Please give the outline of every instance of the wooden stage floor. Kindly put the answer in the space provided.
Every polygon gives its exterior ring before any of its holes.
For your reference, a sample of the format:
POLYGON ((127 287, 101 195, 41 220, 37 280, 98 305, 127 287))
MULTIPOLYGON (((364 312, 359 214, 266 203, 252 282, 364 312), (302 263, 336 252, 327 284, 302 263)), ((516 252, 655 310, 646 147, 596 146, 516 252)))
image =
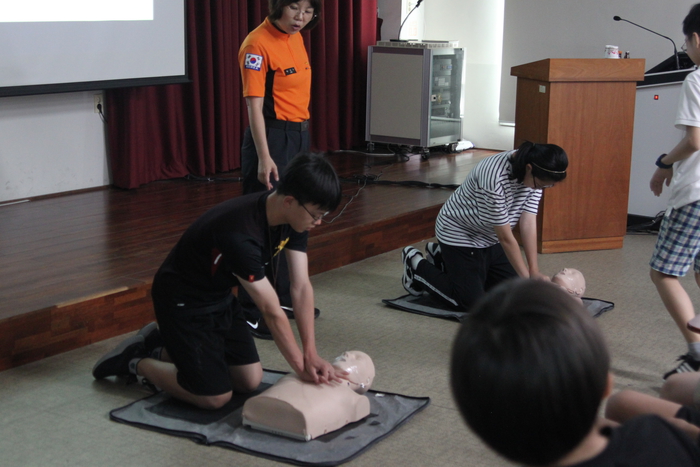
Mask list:
MULTIPOLYGON (((21 203, 0 205, 0 370, 19 365, 131 331, 152 319, 149 296, 151 279, 161 262, 189 224, 210 207, 241 193, 241 183, 232 180, 240 174, 234 172, 202 180, 172 180, 152 183, 134 190, 104 189, 33 200, 21 203)), ((363 176, 384 181, 416 181, 445 185, 458 185, 478 161, 495 152, 482 150, 471 150, 456 154, 440 154, 423 161, 416 154, 404 163, 393 157, 370 157, 354 153, 340 153, 329 156, 341 178, 357 180, 343 183, 343 199, 339 208, 328 216, 330 220, 312 231, 309 242, 310 274, 316 274, 431 237, 437 213, 452 189, 411 187, 395 185, 368 184, 361 189, 363 176), (355 194, 353 199, 340 216, 332 220, 355 194)))

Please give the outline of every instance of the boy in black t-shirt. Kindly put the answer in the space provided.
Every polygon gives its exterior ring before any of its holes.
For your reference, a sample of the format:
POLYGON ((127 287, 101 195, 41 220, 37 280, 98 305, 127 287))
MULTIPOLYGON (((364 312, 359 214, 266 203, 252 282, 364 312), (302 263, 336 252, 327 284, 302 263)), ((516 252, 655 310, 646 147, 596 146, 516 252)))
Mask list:
POLYGON ((451 386, 459 409, 470 428, 491 448, 511 461, 531 466, 584 466, 588 467, 616 465, 673 467, 700 466, 700 448, 695 442, 699 429, 681 420, 668 421, 677 416, 692 422, 692 409, 685 407, 675 413, 665 413, 666 417, 647 415, 631 419, 620 425, 598 417, 600 406, 612 389, 612 377, 609 371, 609 356, 601 331, 589 313, 560 287, 543 281, 515 279, 493 288, 468 313, 454 343, 451 366, 451 386))
POLYGON ((177 398, 203 408, 216 409, 227 403, 233 392, 249 392, 257 389, 262 377, 262 369, 255 345, 238 302, 230 290, 236 285, 246 290, 262 313, 278 348, 295 372, 304 380, 319 384, 338 380, 345 376, 317 354, 315 342, 313 290, 309 278, 306 250, 309 230, 320 224, 326 213, 336 208, 340 201, 341 189, 337 175, 328 161, 318 155, 300 154, 288 164, 276 190, 244 196, 227 201, 209 210, 188 228, 159 269, 153 281, 152 294, 158 327, 150 326, 128 339, 98 361, 92 371, 96 379, 114 375, 140 375, 177 398), (302 345, 301 350, 297 344, 288 319, 279 302, 273 283, 265 277, 265 266, 271 263, 273 273, 282 253, 289 263, 293 308, 302 345))

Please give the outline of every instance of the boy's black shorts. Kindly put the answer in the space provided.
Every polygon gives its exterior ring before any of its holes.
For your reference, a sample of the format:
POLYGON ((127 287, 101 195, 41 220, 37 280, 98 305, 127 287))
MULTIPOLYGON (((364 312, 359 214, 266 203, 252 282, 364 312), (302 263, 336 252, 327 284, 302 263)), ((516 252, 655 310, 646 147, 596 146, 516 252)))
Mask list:
POLYGON ((260 362, 253 337, 250 333, 238 301, 231 295, 229 299, 217 305, 200 308, 182 308, 169 305, 164 301, 153 299, 156 316, 161 334, 168 354, 178 370, 177 380, 181 387, 195 395, 208 396, 224 394, 232 390, 229 366, 247 365, 260 362))

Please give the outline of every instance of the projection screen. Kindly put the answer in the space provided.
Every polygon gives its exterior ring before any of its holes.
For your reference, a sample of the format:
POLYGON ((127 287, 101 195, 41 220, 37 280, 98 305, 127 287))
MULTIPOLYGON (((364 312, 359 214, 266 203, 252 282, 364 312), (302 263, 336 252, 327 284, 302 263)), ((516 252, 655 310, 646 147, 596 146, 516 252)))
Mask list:
POLYGON ((187 82, 186 39, 186 0, 0 0, 0 96, 35 94, 102 89, 120 87, 187 82))

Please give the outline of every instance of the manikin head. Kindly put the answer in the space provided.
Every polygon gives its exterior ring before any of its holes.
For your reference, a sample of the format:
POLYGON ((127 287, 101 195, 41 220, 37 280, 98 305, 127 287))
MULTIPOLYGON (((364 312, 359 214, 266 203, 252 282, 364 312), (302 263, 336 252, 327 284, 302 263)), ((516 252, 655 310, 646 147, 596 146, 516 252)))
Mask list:
POLYGON ((571 268, 564 268, 552 277, 551 281, 563 288, 571 295, 576 298, 581 298, 585 292, 586 286, 585 279, 579 270, 571 268))
POLYGON ((375 370, 374 365, 371 359, 366 353, 359 351, 346 351, 334 360, 333 366, 344 371, 348 372, 347 379, 350 387, 359 394, 363 394, 367 392, 371 386, 375 375, 375 370))

